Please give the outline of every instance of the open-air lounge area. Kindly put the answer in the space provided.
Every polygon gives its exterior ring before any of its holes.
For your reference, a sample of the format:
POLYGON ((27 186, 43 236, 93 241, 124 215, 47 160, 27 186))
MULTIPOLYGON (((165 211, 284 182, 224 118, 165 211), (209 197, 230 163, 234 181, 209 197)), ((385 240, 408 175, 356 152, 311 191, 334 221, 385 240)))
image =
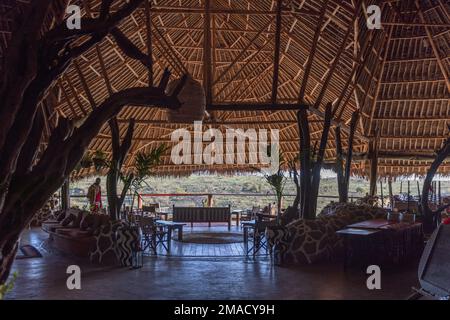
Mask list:
POLYGON ((0 255, 0 300, 42 299, 47 300, 332 300, 449 300, 450 293, 450 2, 443 0, 305 0, 126 0, 0 0, 0 255))

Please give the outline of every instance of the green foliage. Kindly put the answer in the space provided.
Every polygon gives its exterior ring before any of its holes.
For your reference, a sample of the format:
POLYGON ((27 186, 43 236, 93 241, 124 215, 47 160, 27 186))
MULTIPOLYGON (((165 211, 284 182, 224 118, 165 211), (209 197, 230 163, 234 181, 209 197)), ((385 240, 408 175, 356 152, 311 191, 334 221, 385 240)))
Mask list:
POLYGON ((355 192, 359 194, 365 194, 365 190, 361 187, 356 187, 355 192))
POLYGON ((130 180, 124 180, 125 185, 129 181, 129 185, 133 187, 133 204, 134 202, 134 198, 138 193, 144 183, 148 188, 149 186, 145 181, 152 173, 152 168, 160 164, 163 154, 170 148, 166 144, 162 144, 157 147, 149 151, 148 153, 140 152, 136 154, 135 161, 135 170, 134 174, 129 174, 126 178, 130 180))
POLYGON ((4 284, 0 285, 0 300, 3 300, 6 294, 11 291, 14 287, 14 284, 17 278, 17 272, 14 272, 10 281, 4 284))
POLYGON ((283 153, 280 150, 279 157, 279 167, 276 173, 271 175, 265 174, 264 175, 265 178, 268 184, 270 185, 274 192, 276 196, 277 200, 278 208, 280 208, 281 202, 282 199, 285 186, 287 180, 283 171, 282 168, 284 161, 283 153))
POLYGON ((106 161, 106 156, 104 152, 100 150, 96 150, 92 158, 92 161, 96 171, 99 171, 106 167, 109 167, 109 164, 107 160, 106 161))
POLYGON ((160 164, 162 155, 170 148, 164 144, 163 144, 153 149, 149 153, 140 152, 136 155, 135 160, 135 169, 136 173, 135 175, 137 180, 142 180, 151 175, 151 169, 155 166, 160 164))

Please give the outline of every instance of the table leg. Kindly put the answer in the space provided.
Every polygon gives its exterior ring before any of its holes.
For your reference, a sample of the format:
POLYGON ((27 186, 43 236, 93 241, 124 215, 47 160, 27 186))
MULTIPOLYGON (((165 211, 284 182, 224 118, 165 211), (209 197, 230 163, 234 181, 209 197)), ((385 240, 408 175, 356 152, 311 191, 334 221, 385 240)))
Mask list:
POLYGON ((245 254, 248 255, 248 227, 244 226, 244 242, 245 254))
POLYGON ((178 241, 182 241, 183 239, 183 226, 179 226, 178 229, 178 241))
POLYGON ((240 218, 240 213, 237 213, 236 216, 236 226, 238 227, 239 226, 240 218))
POLYGON ((172 232, 174 230, 170 227, 168 229, 168 244, 167 249, 168 247, 168 253, 170 253, 171 249, 172 232))

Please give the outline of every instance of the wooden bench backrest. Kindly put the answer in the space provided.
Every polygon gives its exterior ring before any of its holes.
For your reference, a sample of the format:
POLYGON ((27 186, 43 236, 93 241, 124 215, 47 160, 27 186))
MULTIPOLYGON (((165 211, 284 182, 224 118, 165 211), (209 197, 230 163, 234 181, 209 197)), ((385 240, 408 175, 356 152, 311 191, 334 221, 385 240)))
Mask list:
POLYGON ((173 206, 173 221, 176 222, 229 222, 231 219, 231 212, 230 207, 177 207, 173 206))

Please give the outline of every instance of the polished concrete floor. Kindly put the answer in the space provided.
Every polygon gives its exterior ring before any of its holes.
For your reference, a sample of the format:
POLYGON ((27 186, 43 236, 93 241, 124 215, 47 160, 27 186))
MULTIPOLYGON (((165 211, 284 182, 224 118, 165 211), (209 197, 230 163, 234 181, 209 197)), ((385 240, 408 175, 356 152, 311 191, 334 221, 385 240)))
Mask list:
POLYGON ((15 287, 7 299, 404 299, 410 294, 412 286, 417 286, 417 266, 413 264, 396 269, 382 271, 382 290, 368 290, 366 286, 367 275, 362 271, 354 268, 344 272, 341 263, 282 268, 272 266, 269 257, 259 257, 255 259, 240 257, 179 257, 161 256, 144 258, 144 267, 133 271, 125 268, 95 266, 84 260, 62 255, 53 251, 42 245, 47 235, 38 229, 33 229, 24 233, 22 239, 23 244, 29 243, 40 249, 44 257, 16 260, 12 269, 19 273, 15 287), (66 286, 67 277, 66 268, 73 263, 81 267, 81 290, 68 290, 66 286))

